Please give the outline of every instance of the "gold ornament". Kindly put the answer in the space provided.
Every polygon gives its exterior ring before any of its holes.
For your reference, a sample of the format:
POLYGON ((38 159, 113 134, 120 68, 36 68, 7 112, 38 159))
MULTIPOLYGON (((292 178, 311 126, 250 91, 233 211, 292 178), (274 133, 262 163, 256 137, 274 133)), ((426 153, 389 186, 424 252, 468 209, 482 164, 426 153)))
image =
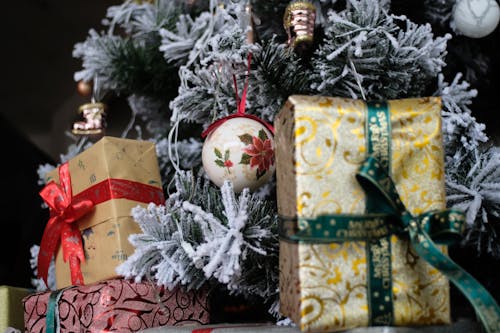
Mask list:
POLYGON ((314 42, 314 32, 316 16, 316 8, 311 2, 305 1, 297 1, 289 4, 285 10, 283 21, 284 27, 288 36, 288 46, 297 49, 306 49, 314 42))
POLYGON ((93 89, 92 82, 84 81, 85 80, 80 80, 77 85, 77 91, 81 96, 85 97, 89 97, 92 93, 93 89))
POLYGON ((102 103, 88 103, 80 106, 79 111, 82 120, 75 122, 72 130, 73 134, 82 135, 86 135, 103 134, 105 126, 105 112, 106 106, 102 103))

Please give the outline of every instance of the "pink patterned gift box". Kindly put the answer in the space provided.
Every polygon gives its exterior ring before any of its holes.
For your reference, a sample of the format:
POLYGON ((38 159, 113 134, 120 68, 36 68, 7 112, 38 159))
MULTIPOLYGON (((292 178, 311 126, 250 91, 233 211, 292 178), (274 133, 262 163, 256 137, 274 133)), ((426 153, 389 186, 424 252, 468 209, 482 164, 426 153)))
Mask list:
POLYGON ((70 287, 70 288, 32 294, 23 298, 25 333, 38 333, 56 331, 58 326, 61 333, 68 332, 135 332, 149 328, 168 325, 203 324, 209 323, 209 308, 207 296, 207 290, 188 291, 178 288, 171 291, 146 282, 137 283, 122 279, 112 279, 89 285, 70 287), (50 312, 55 313, 53 323, 51 319, 50 312), (50 302, 54 304, 51 311, 50 302))

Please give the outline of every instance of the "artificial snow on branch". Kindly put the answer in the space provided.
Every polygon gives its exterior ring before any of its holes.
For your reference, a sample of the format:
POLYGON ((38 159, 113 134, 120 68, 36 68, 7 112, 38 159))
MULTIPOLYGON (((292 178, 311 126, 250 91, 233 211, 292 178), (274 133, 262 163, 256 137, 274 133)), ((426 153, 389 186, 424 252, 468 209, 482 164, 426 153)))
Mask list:
POLYGON ((236 111, 236 103, 235 88, 233 82, 233 74, 238 78, 239 91, 242 90, 245 73, 248 53, 257 52, 257 47, 247 42, 246 34, 249 28, 241 25, 240 19, 244 12, 244 6, 240 4, 232 4, 222 8, 217 8, 214 14, 202 13, 199 18, 192 21, 181 18, 180 22, 190 22, 191 27, 184 27, 181 31, 188 33, 190 39, 197 38, 197 40, 192 40, 194 47, 189 54, 182 55, 178 53, 183 47, 177 47, 176 40, 181 40, 182 36, 176 35, 169 31, 162 31, 163 41, 169 42, 161 47, 166 53, 167 59, 173 61, 187 56, 188 65, 181 66, 179 73, 181 83, 178 90, 178 96, 171 102, 170 106, 173 112, 172 122, 180 121, 184 122, 202 124, 206 127, 213 121, 236 111), (191 33, 187 31, 199 31, 196 33, 191 33), (208 30, 210 34, 206 35, 208 30))
POLYGON ((456 159, 460 159, 463 153, 474 151, 483 143, 487 142, 488 138, 485 132, 485 125, 477 122, 472 115, 472 111, 469 107, 472 103, 472 99, 477 96, 477 90, 470 88, 470 84, 466 81, 462 80, 462 74, 458 72, 451 83, 445 82, 443 73, 438 75, 438 88, 434 95, 441 96, 443 109, 442 111, 444 144, 446 154, 456 159))
POLYGON ((53 259, 51 260, 48 271, 47 280, 48 285, 46 285, 43 279, 37 277, 38 273, 38 256, 40 248, 37 244, 31 246, 30 251, 31 257, 29 261, 30 262, 30 266, 33 272, 33 276, 35 276, 31 278, 31 284, 34 288, 36 292, 40 292, 50 290, 56 290, 55 260, 53 259))
POLYGON ((178 285, 198 289, 205 283, 220 285, 232 293, 250 297, 260 297, 272 303, 278 302, 278 256, 277 215, 271 202, 262 201, 246 189, 239 196, 235 195, 231 183, 227 182, 219 189, 202 176, 195 177, 193 173, 187 171, 176 174, 175 183, 176 192, 172 193, 164 205, 158 206, 151 204, 146 208, 136 207, 132 212, 134 218, 141 228, 142 234, 131 235, 129 239, 136 252, 117 268, 117 272, 127 278, 134 278, 137 282, 145 278, 153 280, 158 284, 173 288, 178 285))
MULTIPOLYGON (((202 163, 201 155, 202 147, 202 142, 200 138, 191 137, 187 139, 179 140, 173 144, 174 148, 177 153, 177 161, 178 159, 180 168, 186 170, 199 168, 202 163)), ((171 164, 172 162, 168 153, 169 143, 165 137, 156 141, 156 147, 160 168, 163 172, 164 179, 171 179, 175 171, 171 164)))
POLYGON ((256 68, 252 72, 250 84, 250 93, 252 104, 252 109, 254 113, 259 115, 261 119, 272 122, 288 97, 294 94, 307 94, 311 92, 309 79, 311 72, 307 67, 301 64, 301 60, 294 50, 282 43, 278 43, 275 36, 267 41, 262 42, 258 50, 253 57, 253 62, 256 68))
POLYGON ((424 0, 424 16, 431 22, 436 23, 444 27, 445 26, 449 25, 452 20, 452 11, 457 1, 455 0, 424 0))
MULTIPOLYGON (((75 44, 72 56, 82 60, 82 69, 74 74, 75 81, 83 80, 89 82, 93 82, 94 90, 104 93, 111 91, 118 95, 122 94, 129 95, 133 93, 155 96, 165 98, 178 87, 177 75, 178 67, 171 65, 164 61, 163 56, 159 49, 160 41, 159 31, 163 28, 173 28, 179 14, 178 7, 167 1, 161 1, 156 4, 137 4, 130 0, 119 6, 113 6, 109 8, 104 24, 108 26, 107 31, 98 32, 94 29, 90 30, 87 39, 83 42, 75 44)), ((98 100, 104 96, 95 96, 98 100)))
POLYGON ((491 147, 482 151, 469 153, 461 158, 448 163, 446 179, 447 199, 448 205, 464 211, 466 215, 467 229, 463 244, 470 245, 475 245, 478 254, 485 252, 500 259, 500 147, 491 147))
POLYGON ((418 25, 403 17, 397 17, 388 13, 377 0, 350 0, 346 9, 338 13, 330 10, 327 19, 328 23, 325 27, 325 38, 312 59, 314 78, 312 87, 319 93, 331 96, 341 96, 355 98, 365 97, 369 99, 381 100, 420 96, 430 80, 438 75, 445 63, 446 43, 452 36, 434 37, 430 24, 418 25))

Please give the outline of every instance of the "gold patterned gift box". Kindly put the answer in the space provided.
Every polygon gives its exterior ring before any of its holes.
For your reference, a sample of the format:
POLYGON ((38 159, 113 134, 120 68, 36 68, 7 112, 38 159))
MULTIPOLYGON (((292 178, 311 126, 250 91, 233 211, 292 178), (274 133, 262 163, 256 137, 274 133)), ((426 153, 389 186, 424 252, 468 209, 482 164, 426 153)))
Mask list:
MULTIPOLYGON (((75 283, 70 265, 71 259, 65 261, 63 255, 64 243, 58 235, 50 240, 59 244, 55 258, 56 284, 57 289, 77 284, 87 284, 117 277, 115 268, 127 259, 134 249, 127 239, 130 234, 140 233, 140 229, 131 216, 131 209, 138 205, 147 206, 148 202, 163 203, 163 193, 155 146, 153 142, 105 136, 90 147, 47 175, 47 183, 53 181, 57 184, 61 184, 61 169, 66 168, 66 182, 70 184, 70 193, 68 200, 77 205, 82 200, 91 200, 92 206, 86 214, 75 219, 74 223, 82 243, 85 260, 79 264, 83 278, 83 283, 75 283)), ((50 214, 65 216, 71 208, 64 211, 50 214)), ((49 221, 44 234, 47 234, 51 223, 60 223, 60 221, 49 221)), ((40 253, 43 249, 44 238, 42 240, 40 253)), ((75 242, 69 237, 68 243, 75 242)))
MULTIPOLYGON (((353 241, 321 243, 280 241, 280 307, 282 314, 291 318, 305 332, 325 332, 372 325, 370 313, 381 310, 392 301, 393 315, 391 324, 399 326, 450 324, 449 280, 414 252, 408 240, 393 235, 378 244, 378 248, 390 247, 390 260, 383 262, 391 275, 392 295, 371 294, 367 279, 367 257, 365 241, 353 241), (369 299, 380 297, 375 304, 381 309, 369 309, 369 299)), ((291 96, 275 119, 276 143, 278 207, 279 214, 286 219, 311 218, 324 214, 364 214, 366 207, 365 195, 354 175, 367 157, 366 122, 367 104, 361 100, 315 96, 291 96)), ((389 119, 382 119, 390 129, 390 141, 380 135, 377 128, 372 128, 372 149, 386 146, 388 166, 402 201, 412 214, 420 214, 427 211, 445 208, 443 147, 441 133, 440 98, 432 97, 388 101, 389 119)), ((377 250, 372 257, 377 260, 377 250)), ((440 248, 446 253, 446 246, 440 248)))

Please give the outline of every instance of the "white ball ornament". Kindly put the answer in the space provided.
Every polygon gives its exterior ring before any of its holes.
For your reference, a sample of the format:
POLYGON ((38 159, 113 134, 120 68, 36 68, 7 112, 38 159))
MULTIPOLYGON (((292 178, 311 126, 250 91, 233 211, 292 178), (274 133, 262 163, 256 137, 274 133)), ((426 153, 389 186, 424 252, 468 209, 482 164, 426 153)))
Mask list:
POLYGON ((453 14, 453 21, 458 32, 468 37, 475 38, 481 38, 487 36, 495 30, 500 20, 500 9, 496 0, 459 0, 454 9, 453 14))
POLYGON ((254 190, 268 182, 275 170, 275 162, 274 155, 275 145, 273 135, 264 124, 256 120, 245 117, 235 117, 227 120, 210 132, 205 139, 202 150, 202 161, 204 169, 210 180, 218 186, 222 186, 225 180, 231 180, 235 193, 240 193, 245 187, 254 190))

